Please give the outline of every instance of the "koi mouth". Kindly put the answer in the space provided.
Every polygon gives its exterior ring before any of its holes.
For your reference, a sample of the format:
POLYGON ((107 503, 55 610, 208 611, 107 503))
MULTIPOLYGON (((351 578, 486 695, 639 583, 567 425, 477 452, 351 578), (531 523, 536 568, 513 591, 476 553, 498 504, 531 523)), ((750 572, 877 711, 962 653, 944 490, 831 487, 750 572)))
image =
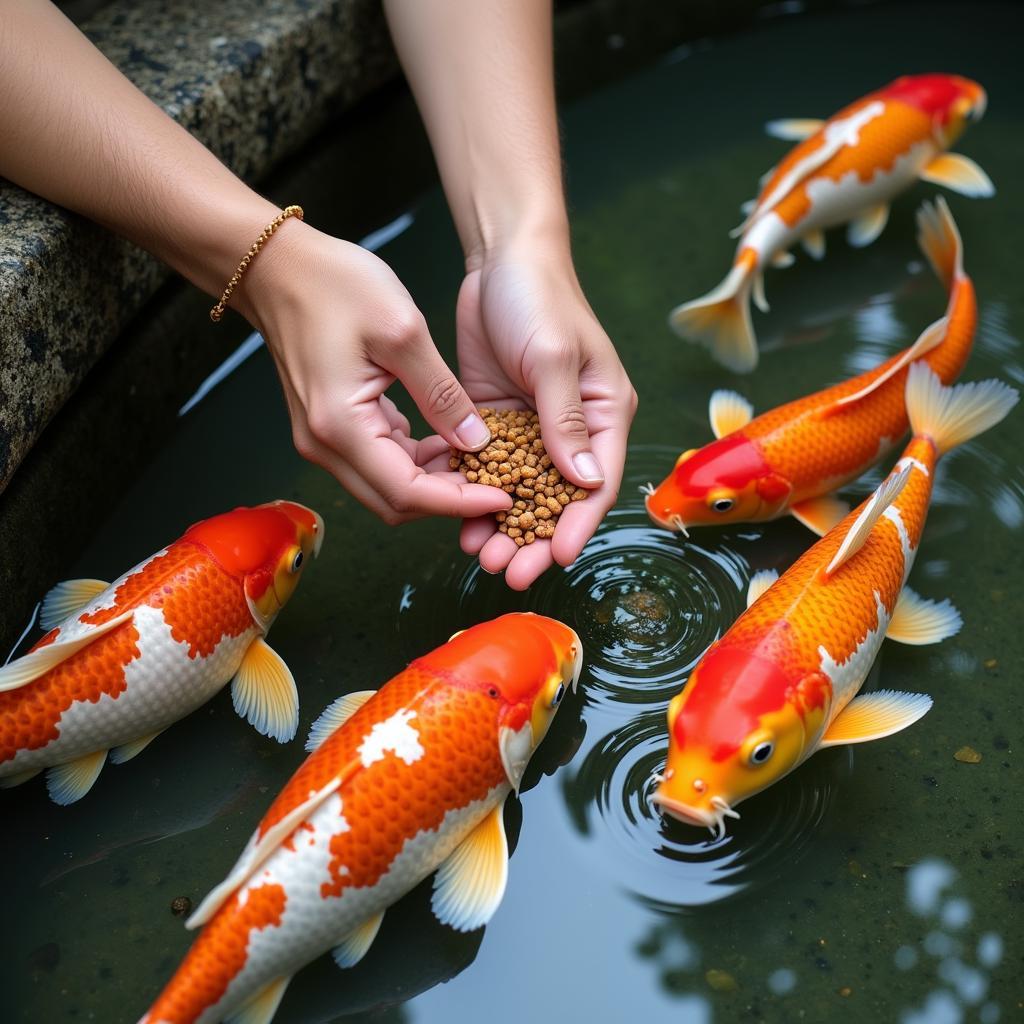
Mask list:
POLYGON ((710 798, 711 810, 696 808, 676 800, 656 791, 651 798, 652 802, 658 805, 662 812, 688 825, 703 826, 710 830, 715 841, 722 839, 726 833, 726 818, 740 819, 740 814, 732 808, 722 796, 714 796, 710 798))
POLYGON ((689 535, 681 516, 677 513, 664 518, 656 514, 650 507, 650 500, 656 490, 651 482, 639 485, 638 489, 645 497, 645 507, 651 519, 660 526, 671 531, 681 533, 687 540, 689 535))

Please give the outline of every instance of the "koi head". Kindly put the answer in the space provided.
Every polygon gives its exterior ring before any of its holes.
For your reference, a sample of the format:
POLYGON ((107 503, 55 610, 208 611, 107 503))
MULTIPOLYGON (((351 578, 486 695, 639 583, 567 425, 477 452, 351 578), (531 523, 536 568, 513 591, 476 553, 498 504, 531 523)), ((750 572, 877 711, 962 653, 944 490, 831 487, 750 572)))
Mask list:
POLYGON ((659 486, 648 491, 645 502, 648 513, 657 525, 686 534, 687 528, 694 525, 720 525, 771 519, 781 514, 792 491, 792 485, 770 467, 755 444, 741 435, 734 434, 712 442, 700 449, 692 449, 680 455, 672 472, 659 486))
POLYGON ((919 109, 929 115, 945 146, 950 146, 957 140, 969 123, 980 120, 986 110, 987 96, 983 87, 970 79, 950 74, 933 73, 901 77, 881 91, 884 98, 897 100, 919 109))
POLYGON ((430 671, 441 673, 461 687, 477 691, 496 702, 497 741, 502 763, 509 782, 517 793, 528 761, 544 737, 568 688, 576 689, 582 665, 582 645, 575 631, 557 620, 527 612, 507 614, 456 633, 449 642, 428 655, 430 671))
POLYGON ((683 692, 674 698, 668 709, 669 749, 666 767, 653 798, 662 811, 688 824, 707 826, 719 839, 725 832, 725 818, 738 818, 736 804, 768 787, 795 767, 812 748, 823 729, 832 691, 826 677, 817 672, 796 679, 773 661, 737 649, 715 645, 701 661, 683 692))
POLYGON ((256 624, 265 632, 293 593, 307 561, 319 553, 324 534, 324 523, 319 514, 297 503, 279 500, 251 508, 239 508, 191 526, 183 538, 202 547, 231 575, 241 580, 248 605, 256 624))

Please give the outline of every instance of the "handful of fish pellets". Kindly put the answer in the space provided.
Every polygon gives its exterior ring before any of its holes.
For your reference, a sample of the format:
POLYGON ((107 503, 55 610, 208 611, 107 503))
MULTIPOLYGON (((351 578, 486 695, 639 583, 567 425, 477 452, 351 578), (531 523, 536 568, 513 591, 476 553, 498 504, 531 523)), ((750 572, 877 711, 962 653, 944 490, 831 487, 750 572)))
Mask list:
POLYGON ((540 433, 539 418, 535 412, 523 410, 496 410, 481 408, 479 412, 491 434, 490 443, 481 452, 467 453, 452 448, 450 467, 461 472, 469 482, 499 487, 514 497, 513 509, 495 513, 500 532, 507 534, 519 546, 553 536, 557 520, 565 506, 588 497, 588 491, 564 480, 546 452, 540 433))

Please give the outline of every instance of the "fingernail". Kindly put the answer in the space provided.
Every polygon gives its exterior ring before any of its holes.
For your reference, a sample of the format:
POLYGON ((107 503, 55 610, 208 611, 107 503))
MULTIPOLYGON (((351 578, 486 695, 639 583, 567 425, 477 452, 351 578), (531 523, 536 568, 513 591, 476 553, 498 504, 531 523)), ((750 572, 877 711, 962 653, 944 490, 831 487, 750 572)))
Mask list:
POLYGON ((490 431, 479 416, 475 414, 469 414, 456 428, 455 433, 461 447, 467 450, 477 450, 485 446, 490 440, 490 431))
POLYGON ((573 465, 576 471, 582 479, 596 483, 604 482, 604 475, 596 458, 591 452, 581 452, 573 457, 573 465))

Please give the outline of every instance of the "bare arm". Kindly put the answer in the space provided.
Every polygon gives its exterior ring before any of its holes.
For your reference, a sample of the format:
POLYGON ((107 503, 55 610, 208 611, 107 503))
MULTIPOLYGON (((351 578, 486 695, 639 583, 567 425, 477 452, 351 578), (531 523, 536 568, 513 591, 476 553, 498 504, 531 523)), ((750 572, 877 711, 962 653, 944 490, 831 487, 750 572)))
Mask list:
MULTIPOLYGON (((292 219, 287 220, 246 274, 230 303, 263 334, 277 364, 292 419, 294 442, 303 455, 327 469, 364 504, 392 524, 423 515, 480 516, 509 506, 509 498, 493 489, 462 483, 436 468, 449 443, 465 449, 482 448, 488 436, 467 395, 437 352, 421 315, 392 271, 372 254, 292 219), (427 420, 442 436, 418 441, 410 436, 409 424, 383 392, 397 379, 402 380, 427 420)), ((0 176, 94 220, 152 252, 210 295, 218 295, 256 235, 278 212, 139 91, 47 0, 17 0, 0 6, 0 176)))
POLYGON ((531 405, 537 409, 547 447, 559 471, 573 483, 596 489, 589 499, 565 510, 554 538, 519 549, 486 518, 466 523, 462 538, 464 550, 480 554, 482 566, 493 572, 504 570, 511 586, 525 587, 554 560, 564 565, 574 560, 616 499, 636 397, 613 347, 584 298, 572 262, 563 192, 553 84, 551 3, 547 0, 384 0, 398 50, 427 126, 464 251, 467 274, 458 300, 457 329, 461 378, 473 400, 488 405, 531 405))

